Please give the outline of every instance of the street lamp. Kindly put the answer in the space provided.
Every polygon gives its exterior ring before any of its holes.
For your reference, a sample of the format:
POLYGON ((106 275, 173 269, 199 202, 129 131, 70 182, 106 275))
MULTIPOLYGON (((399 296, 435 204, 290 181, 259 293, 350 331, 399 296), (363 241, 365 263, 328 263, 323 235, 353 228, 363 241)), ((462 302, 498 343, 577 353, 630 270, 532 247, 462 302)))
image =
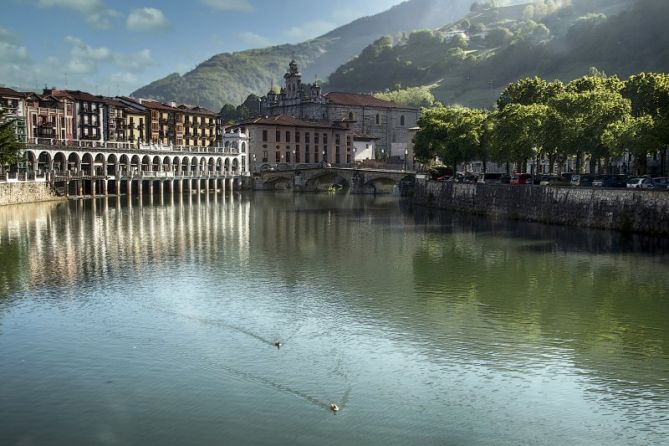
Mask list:
POLYGON ((404 153, 404 170, 406 173, 407 169, 407 163, 408 153, 408 149, 405 148, 404 153))

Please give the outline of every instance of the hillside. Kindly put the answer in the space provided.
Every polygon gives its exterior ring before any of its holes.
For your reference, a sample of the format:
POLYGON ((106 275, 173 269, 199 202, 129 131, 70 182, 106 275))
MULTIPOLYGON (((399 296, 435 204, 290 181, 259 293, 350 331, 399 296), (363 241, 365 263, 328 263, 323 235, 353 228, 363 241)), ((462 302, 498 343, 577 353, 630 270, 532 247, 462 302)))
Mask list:
MULTIPOLYGON (((265 94, 273 81, 278 82, 282 77, 293 54, 299 64, 306 79, 313 79, 316 75, 323 80, 338 67, 360 53, 363 48, 383 35, 441 26, 459 20, 469 12, 473 0, 408 0, 380 14, 359 19, 312 40, 294 45, 282 45, 233 53, 225 53, 214 56, 183 76, 175 73, 132 92, 132 96, 168 101, 172 100, 185 103, 197 103, 216 111, 225 103, 240 104, 250 93, 265 94)), ((504 0, 504 3, 518 3, 523 0, 504 0)))
POLYGON ((595 67, 608 73, 624 76, 641 71, 669 71, 669 38, 665 31, 669 10, 669 3, 664 0, 573 0, 573 2, 541 1, 530 5, 474 10, 465 18, 446 27, 413 33, 397 42, 384 38, 365 48, 359 56, 336 70, 330 77, 326 88, 334 90, 349 90, 364 92, 418 86, 430 86, 439 101, 478 107, 490 107, 506 84, 522 77, 537 75, 550 79, 571 80, 595 67))

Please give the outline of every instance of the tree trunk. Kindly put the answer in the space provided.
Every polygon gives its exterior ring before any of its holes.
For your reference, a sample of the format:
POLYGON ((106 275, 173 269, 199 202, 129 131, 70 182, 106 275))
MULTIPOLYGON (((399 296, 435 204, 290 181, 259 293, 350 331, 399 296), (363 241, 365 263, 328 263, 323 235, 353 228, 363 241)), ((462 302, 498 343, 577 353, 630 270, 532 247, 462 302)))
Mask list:
POLYGON ((581 172, 582 157, 581 152, 576 152, 576 174, 580 174, 581 172))

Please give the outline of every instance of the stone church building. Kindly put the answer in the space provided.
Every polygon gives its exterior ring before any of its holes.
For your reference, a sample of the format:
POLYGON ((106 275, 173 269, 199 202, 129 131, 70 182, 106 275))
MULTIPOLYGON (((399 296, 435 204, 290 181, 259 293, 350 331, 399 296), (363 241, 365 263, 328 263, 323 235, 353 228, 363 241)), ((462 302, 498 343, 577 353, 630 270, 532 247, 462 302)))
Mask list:
POLYGON ((262 98, 262 115, 267 117, 284 115, 310 121, 326 121, 333 124, 348 127, 354 135, 365 138, 372 138, 376 140, 376 159, 398 158, 403 160, 407 154, 410 160, 414 153, 409 153, 411 138, 410 129, 416 126, 420 111, 418 108, 409 107, 378 99, 370 95, 335 92, 323 93, 319 85, 304 83, 296 61, 290 61, 288 72, 284 76, 285 85, 278 94, 272 91, 262 98))

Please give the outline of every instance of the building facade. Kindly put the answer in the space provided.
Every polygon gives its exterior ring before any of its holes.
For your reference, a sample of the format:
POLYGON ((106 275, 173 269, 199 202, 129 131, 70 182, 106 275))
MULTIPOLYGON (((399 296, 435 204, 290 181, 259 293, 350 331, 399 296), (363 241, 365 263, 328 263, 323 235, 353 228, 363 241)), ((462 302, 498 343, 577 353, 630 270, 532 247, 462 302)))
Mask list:
POLYGON ((335 92, 323 93, 319 85, 303 83, 301 74, 296 63, 292 61, 284 78, 285 85, 278 94, 272 91, 262 98, 262 115, 267 116, 290 116, 307 121, 328 121, 346 126, 356 133, 375 138, 375 158, 380 159, 399 158, 403 159, 411 141, 409 129, 416 126, 420 112, 418 108, 403 106, 389 101, 381 100, 369 95, 335 92))
POLYGON ((248 133, 250 159, 253 165, 257 169, 267 168, 275 166, 290 166, 326 163, 336 165, 348 164, 352 163, 353 150, 351 130, 344 126, 334 125, 326 121, 307 121, 290 116, 280 115, 249 120, 234 127, 242 133, 248 133))
POLYGON ((25 100, 26 94, 7 88, 0 87, 0 108, 6 112, 5 119, 14 121, 16 138, 20 142, 25 142, 27 138, 26 127, 26 102, 25 100))
POLYGON ((73 98, 65 93, 54 94, 48 90, 44 95, 39 95, 32 93, 28 93, 25 98, 27 118, 27 125, 26 129, 27 141, 31 142, 37 139, 55 139, 63 141, 70 141, 77 139, 75 134, 76 130, 75 125, 75 102, 73 98))

